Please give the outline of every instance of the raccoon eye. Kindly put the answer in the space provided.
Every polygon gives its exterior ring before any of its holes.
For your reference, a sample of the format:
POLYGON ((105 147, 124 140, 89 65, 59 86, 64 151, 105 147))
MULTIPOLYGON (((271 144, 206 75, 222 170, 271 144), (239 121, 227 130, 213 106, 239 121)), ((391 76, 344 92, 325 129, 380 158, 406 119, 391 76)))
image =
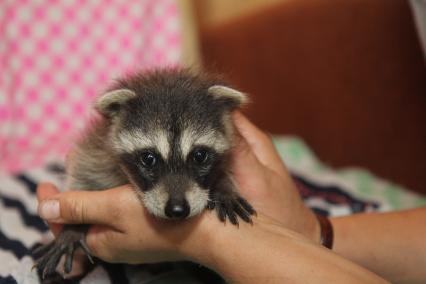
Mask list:
POLYGON ((203 149, 198 149, 193 152, 192 157, 195 163, 202 164, 206 162, 208 158, 208 154, 207 150, 203 149))
POLYGON ((142 162, 142 164, 146 167, 150 168, 154 166, 157 162, 157 158, 156 157, 153 153, 147 152, 148 153, 143 153, 141 158, 142 162))

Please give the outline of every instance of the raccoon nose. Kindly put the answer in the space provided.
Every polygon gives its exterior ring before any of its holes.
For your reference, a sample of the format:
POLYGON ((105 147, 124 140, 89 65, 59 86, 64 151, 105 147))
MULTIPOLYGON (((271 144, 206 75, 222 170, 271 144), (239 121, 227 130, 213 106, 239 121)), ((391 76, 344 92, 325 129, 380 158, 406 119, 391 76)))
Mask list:
POLYGON ((175 219, 182 219, 186 218, 189 214, 190 209, 188 204, 186 200, 176 200, 170 199, 167 203, 165 209, 165 213, 167 217, 175 219))

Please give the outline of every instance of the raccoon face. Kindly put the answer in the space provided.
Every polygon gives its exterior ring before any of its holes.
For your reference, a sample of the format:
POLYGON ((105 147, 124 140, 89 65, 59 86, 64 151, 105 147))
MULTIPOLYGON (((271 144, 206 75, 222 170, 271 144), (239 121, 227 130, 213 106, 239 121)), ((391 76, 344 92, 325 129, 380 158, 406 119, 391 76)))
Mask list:
POLYGON ((226 173, 226 162, 232 139, 232 125, 229 118, 230 112, 242 103, 245 98, 243 94, 227 87, 215 85, 206 88, 203 84, 183 84, 179 82, 173 85, 169 82, 160 86, 146 88, 141 92, 141 87, 130 84, 106 94, 97 101, 96 107, 111 122, 110 143, 120 162, 120 166, 136 189, 148 211, 156 216, 164 218, 181 219, 197 215, 208 205, 210 191, 214 188, 215 182, 226 173))
POLYGON ((142 199, 147 209, 153 214, 159 217, 168 218, 184 218, 193 216, 199 213, 206 207, 209 197, 209 190, 215 177, 218 173, 223 158, 221 154, 217 152, 212 148, 206 146, 196 145, 186 157, 178 157, 173 155, 165 160, 158 150, 154 148, 147 148, 138 150, 132 153, 122 155, 122 163, 132 182, 143 193, 142 199))

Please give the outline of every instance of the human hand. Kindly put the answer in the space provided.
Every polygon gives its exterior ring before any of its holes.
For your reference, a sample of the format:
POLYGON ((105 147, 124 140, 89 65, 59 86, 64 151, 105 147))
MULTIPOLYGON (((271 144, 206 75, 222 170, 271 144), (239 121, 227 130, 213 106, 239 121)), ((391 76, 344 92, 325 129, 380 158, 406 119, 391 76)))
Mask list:
POLYGON ((176 222, 154 218, 143 208, 130 186, 124 186, 104 191, 88 192, 68 192, 59 194, 56 188, 50 184, 41 184, 37 191, 41 204, 39 208, 40 215, 50 222, 53 232, 58 233, 60 228, 55 225, 67 223, 88 223, 93 224, 86 237, 86 242, 93 255, 109 262, 120 262, 137 264, 155 262, 181 260, 190 260, 204 265, 218 272, 230 283, 283 283, 283 281, 298 283, 386 283, 370 272, 313 243, 301 235, 284 227, 277 221, 259 212, 252 225, 242 222, 239 227, 224 224, 211 212, 205 212, 184 222, 176 222), (58 201, 60 206, 56 207, 60 212, 54 212, 53 200, 58 201), (50 212, 44 212, 41 205, 48 205, 50 212), (315 273, 306 273, 307 268, 315 271, 315 273))
POLYGON ((86 242, 93 255, 109 262, 144 263, 151 263, 176 260, 189 260, 196 257, 197 251, 206 251, 199 249, 209 240, 209 234, 205 233, 210 221, 200 222, 201 215, 184 222, 174 222, 153 217, 144 207, 133 190, 129 185, 107 190, 91 192, 87 191, 74 191, 59 193, 56 187, 48 183, 43 183, 38 186, 37 193, 39 203, 39 215, 46 220, 55 236, 59 234, 62 224, 94 224, 90 229, 86 237, 86 242), (203 224, 201 229, 199 223, 203 224))
POLYGON ((233 160, 232 169, 234 177, 239 185, 240 192, 253 206, 258 211, 273 218, 289 229, 297 232, 317 243, 319 242, 320 236, 320 230, 318 222, 315 216, 311 210, 305 206, 287 169, 278 154, 274 146, 270 137, 250 122, 244 115, 239 112, 234 112, 233 117, 234 123, 240 136, 233 150, 233 160))

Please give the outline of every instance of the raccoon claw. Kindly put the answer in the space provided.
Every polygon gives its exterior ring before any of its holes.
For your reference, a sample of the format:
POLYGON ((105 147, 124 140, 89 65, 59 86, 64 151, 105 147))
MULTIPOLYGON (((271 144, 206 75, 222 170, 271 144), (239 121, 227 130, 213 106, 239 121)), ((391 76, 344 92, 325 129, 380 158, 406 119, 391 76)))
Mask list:
POLYGON ((218 216, 219 220, 225 223, 227 218, 233 224, 237 226, 239 225, 238 216, 244 221, 248 223, 252 223, 251 215, 256 215, 256 212, 250 204, 246 200, 238 196, 233 197, 235 198, 219 198, 219 200, 209 202, 207 207, 209 210, 216 209, 218 216))
POLYGON ((33 252, 34 255, 42 254, 37 260, 33 268, 37 268, 37 269, 41 274, 42 279, 54 274, 59 263, 62 257, 65 256, 65 260, 63 270, 67 274, 72 271, 73 259, 75 250, 80 246, 91 262, 93 263, 93 260, 87 247, 84 240, 84 233, 69 231, 65 232, 61 233, 57 239, 51 243, 37 248, 33 252))

